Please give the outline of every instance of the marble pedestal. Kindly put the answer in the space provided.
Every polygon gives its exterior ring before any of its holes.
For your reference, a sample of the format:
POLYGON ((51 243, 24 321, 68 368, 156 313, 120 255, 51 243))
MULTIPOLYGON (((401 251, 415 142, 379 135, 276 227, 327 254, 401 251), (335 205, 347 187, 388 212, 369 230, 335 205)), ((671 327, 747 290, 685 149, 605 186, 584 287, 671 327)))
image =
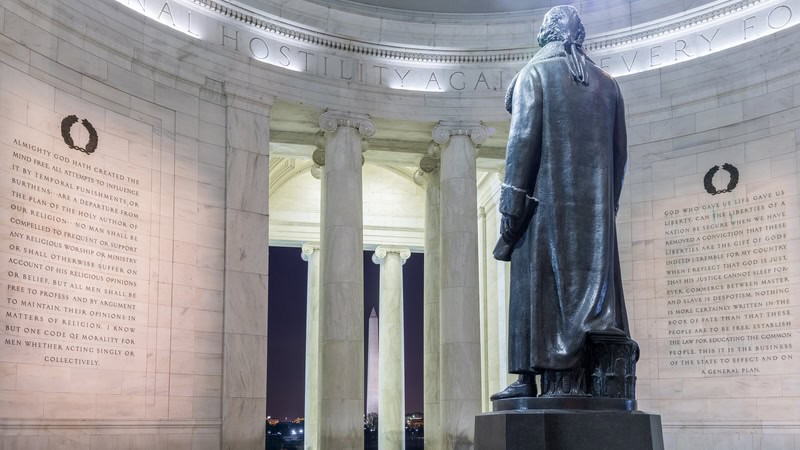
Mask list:
POLYGON ((476 417, 475 426, 475 450, 617 450, 621 449, 640 450, 664 450, 660 416, 634 411, 604 411, 546 410, 498 411, 482 414, 476 417))

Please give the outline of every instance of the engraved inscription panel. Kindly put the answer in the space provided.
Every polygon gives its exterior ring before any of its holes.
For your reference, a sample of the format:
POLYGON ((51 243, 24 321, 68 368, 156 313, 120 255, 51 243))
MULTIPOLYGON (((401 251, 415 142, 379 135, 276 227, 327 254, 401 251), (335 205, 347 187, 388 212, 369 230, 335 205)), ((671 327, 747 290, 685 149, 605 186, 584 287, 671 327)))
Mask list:
POLYGON ((734 191, 702 196, 695 202, 656 202, 654 215, 658 218, 654 252, 664 256, 655 260, 657 333, 658 369, 661 376, 672 378, 792 374, 797 366, 798 351, 796 327, 798 304, 793 298, 797 291, 797 271, 792 266, 798 255, 797 198, 793 188, 779 183, 767 183, 758 189, 734 191))
POLYGON ((41 128, 6 120, 0 124, 0 146, 4 154, 0 178, 0 248, 0 287, 4 295, 0 307, 0 360, 6 363, 124 371, 146 372, 148 343, 148 319, 150 308, 151 238, 153 222, 150 210, 153 196, 149 152, 134 155, 127 140, 106 132, 76 111, 72 117, 43 110, 41 128))

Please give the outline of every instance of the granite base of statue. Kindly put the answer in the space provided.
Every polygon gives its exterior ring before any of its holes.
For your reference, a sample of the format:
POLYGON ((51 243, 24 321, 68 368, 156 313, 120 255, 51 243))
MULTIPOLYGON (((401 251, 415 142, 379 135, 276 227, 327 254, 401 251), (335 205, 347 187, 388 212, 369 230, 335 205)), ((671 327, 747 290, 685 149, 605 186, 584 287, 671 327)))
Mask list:
POLYGON ((620 450, 664 450, 660 416, 638 411, 635 397, 636 365, 640 353, 636 342, 625 336, 606 334, 591 334, 587 337, 585 366, 569 371, 545 371, 540 374, 541 396, 517 396, 493 400, 493 412, 476 416, 475 450, 620 450))

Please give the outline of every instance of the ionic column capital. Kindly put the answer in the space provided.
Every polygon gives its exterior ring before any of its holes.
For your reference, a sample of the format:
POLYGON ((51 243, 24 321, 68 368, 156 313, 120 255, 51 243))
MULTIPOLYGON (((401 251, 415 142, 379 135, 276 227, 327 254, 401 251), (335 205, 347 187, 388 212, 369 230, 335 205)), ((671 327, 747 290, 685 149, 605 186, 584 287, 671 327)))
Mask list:
POLYGON ((308 262, 310 258, 315 252, 319 252, 321 249, 320 242, 307 242, 302 245, 301 250, 301 257, 304 261, 308 262))
POLYGON ((419 163, 419 169, 415 172, 414 177, 415 183, 421 186, 425 186, 426 176, 439 168, 441 163, 440 157, 441 155, 441 148, 439 144, 432 140, 429 145, 425 156, 422 157, 419 163))
MULTIPOLYGON (((318 168, 325 165, 325 154, 326 142, 324 132, 320 130, 315 135, 315 144, 316 148, 312 155, 312 161, 314 162, 314 166, 318 168)), ((320 178, 315 176, 315 178, 320 178)))
POLYGON ((375 264, 380 264, 384 263, 386 256, 391 253, 395 253, 399 255, 401 259, 402 264, 405 264, 406 260, 411 256, 411 252, 409 248, 405 247, 391 246, 378 246, 375 250, 373 255, 372 260, 375 264))
POLYGON ((362 136, 368 138, 373 136, 376 130, 374 124, 370 119, 368 115, 340 111, 328 110, 320 116, 319 123, 321 129, 326 132, 334 132, 338 127, 343 126, 351 127, 357 129, 362 136))
POLYGON ((420 170, 426 173, 430 173, 439 168, 440 164, 441 150, 440 144, 434 141, 431 141, 428 147, 426 155, 421 158, 419 165, 420 170))
POLYGON ((469 136, 472 141, 475 145, 480 145, 488 139, 488 130, 479 122, 458 122, 440 121, 434 128, 432 132, 433 140, 439 144, 444 144, 449 141, 451 136, 469 136))

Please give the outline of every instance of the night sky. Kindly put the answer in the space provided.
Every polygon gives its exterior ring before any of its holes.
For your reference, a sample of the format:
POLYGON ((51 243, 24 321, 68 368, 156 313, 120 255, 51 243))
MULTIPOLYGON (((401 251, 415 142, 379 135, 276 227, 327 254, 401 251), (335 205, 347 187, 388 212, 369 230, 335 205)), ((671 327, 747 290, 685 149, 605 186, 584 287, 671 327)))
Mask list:
MULTIPOLYGON (((267 415, 279 418, 293 418, 303 416, 304 402, 305 337, 306 292, 308 264, 300 258, 300 248, 269 247, 269 297, 267 379, 267 415)), ((404 301, 406 407, 407 412, 421 412, 423 408, 423 336, 422 332, 423 312, 423 255, 414 252, 403 267, 404 301)), ((374 306, 379 316, 379 278, 380 266, 373 263, 371 259, 373 252, 368 250, 364 255, 364 305, 365 355, 366 359, 366 334, 369 314, 374 306)))

